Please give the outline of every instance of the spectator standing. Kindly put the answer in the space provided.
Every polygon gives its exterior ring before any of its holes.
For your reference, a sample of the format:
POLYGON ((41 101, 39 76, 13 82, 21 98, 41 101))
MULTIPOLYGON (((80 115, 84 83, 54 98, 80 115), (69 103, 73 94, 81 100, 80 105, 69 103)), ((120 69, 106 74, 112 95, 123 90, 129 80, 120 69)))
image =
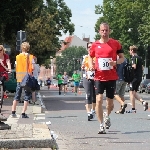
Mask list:
POLYGON ((46 69, 44 65, 42 64, 40 68, 39 79, 38 77, 41 87, 44 86, 45 77, 46 73, 46 69))
MULTIPOLYGON (((40 71, 40 67, 38 63, 37 65, 37 58, 35 56, 33 57, 34 61, 33 66, 34 70, 33 71, 33 75, 36 80, 38 80, 38 78, 40 71)), ((34 91, 36 92, 32 92, 32 100, 34 104, 36 100, 36 98, 38 95, 38 91, 34 91)), ((30 104, 30 101, 29 102, 30 104)))
POLYGON ((34 61, 33 68, 34 66, 33 75, 35 78, 36 79, 38 80, 38 78, 40 71, 40 67, 38 63, 37 65, 37 59, 34 55, 34 61))
POLYGON ((7 93, 6 95, 6 90, 4 85, 4 81, 8 80, 8 72, 11 72, 11 66, 10 62, 9 55, 8 56, 5 52, 5 50, 3 46, 4 45, 0 45, 0 71, 1 75, 0 80, 2 82, 4 94, 4 98, 8 98, 7 93))
POLYGON ((96 102, 96 113, 98 118, 99 124, 100 122, 99 134, 103 134, 107 132, 105 132, 105 128, 108 129, 111 125, 110 118, 110 114, 114 107, 113 101, 116 84, 116 79, 117 81, 118 77, 116 70, 116 64, 120 64, 124 61, 124 57, 123 52, 121 45, 118 41, 111 38, 109 38, 110 30, 109 25, 106 23, 101 23, 99 33, 101 37, 100 40, 97 41, 93 43, 91 49, 90 47, 89 64, 89 69, 91 70, 95 70, 95 78, 94 76, 95 82, 96 102), (106 106, 107 112, 105 113, 103 118, 103 105, 102 107, 103 101, 103 94, 105 89, 106 91, 106 106), (95 63, 95 67, 93 64, 93 58, 96 57, 95 63), (117 54, 119 57, 118 61, 117 59, 117 54))
MULTIPOLYGON (((28 53, 28 52, 30 48, 30 46, 28 42, 23 42, 21 45, 21 52, 20 54, 16 56, 16 74, 17 84, 15 96, 13 101, 12 110, 12 117, 17 117, 16 112, 16 108, 18 101, 20 101, 22 90, 21 84, 19 84, 23 81, 22 80, 26 74, 28 72, 31 76, 34 68, 33 69, 34 58, 33 60, 33 55, 29 54, 28 53)), ((31 92, 29 92, 25 90, 24 105, 22 111, 22 115, 21 113, 22 118, 29 118, 25 112, 27 109, 28 103, 31 97, 31 92)))

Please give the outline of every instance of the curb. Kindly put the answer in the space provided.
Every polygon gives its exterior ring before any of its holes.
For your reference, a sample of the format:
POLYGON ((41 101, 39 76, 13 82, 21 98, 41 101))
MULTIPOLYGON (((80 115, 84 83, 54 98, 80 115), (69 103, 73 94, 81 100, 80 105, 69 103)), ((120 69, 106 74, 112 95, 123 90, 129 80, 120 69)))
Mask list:
POLYGON ((0 144, 0 148, 6 148, 13 149, 28 148, 51 148, 58 147, 54 145, 56 145, 56 144, 55 140, 51 139, 21 139, 21 140, 19 139, 15 140, 11 139, 7 139, 5 140, 1 139, 0 144))
MULTIPOLYGON (((28 112, 30 116, 31 114, 31 119, 33 118, 33 120, 30 120, 32 122, 23 122, 19 123, 18 120, 20 120, 20 115, 17 115, 17 118, 11 118, 11 116, 10 115, 5 123, 12 127, 11 128, 11 129, 4 130, 0 130, 0 149, 11 149, 30 148, 46 148, 57 149, 58 146, 57 145, 56 141, 53 137, 53 135, 51 135, 50 130, 47 124, 41 122, 37 123, 35 122, 36 118, 40 117, 44 115, 43 111, 47 109, 46 108, 43 102, 43 100, 40 94, 39 93, 39 97, 37 101, 38 105, 29 105, 27 109, 27 114, 28 112)), ((18 104, 17 108, 17 112, 20 114, 21 114, 22 106, 24 104, 18 104)))

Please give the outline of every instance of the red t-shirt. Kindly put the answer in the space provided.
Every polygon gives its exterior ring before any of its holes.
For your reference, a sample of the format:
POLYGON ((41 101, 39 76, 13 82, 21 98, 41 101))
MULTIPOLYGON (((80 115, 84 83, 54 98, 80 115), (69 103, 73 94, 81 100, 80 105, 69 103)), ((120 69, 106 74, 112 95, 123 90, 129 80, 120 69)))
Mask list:
MULTIPOLYGON (((9 55, 5 54, 4 55, 4 60, 2 61, 4 65, 4 67, 5 65, 7 69, 8 67, 6 61, 8 58, 9 60, 9 55)), ((3 72, 7 70, 1 65, 1 64, 0 62, 0 72, 3 72)), ((7 72, 2 75, 5 76, 7 81, 8 77, 8 73, 7 72)))
POLYGON ((95 80, 106 81, 113 80, 117 80, 118 78, 117 72, 116 71, 116 67, 109 66, 109 60, 117 61, 117 54, 119 53, 123 53, 121 45, 118 41, 110 38, 108 42, 106 43, 101 43, 98 41, 94 42, 90 50, 90 56, 93 57, 91 58, 96 57, 95 66, 95 80))

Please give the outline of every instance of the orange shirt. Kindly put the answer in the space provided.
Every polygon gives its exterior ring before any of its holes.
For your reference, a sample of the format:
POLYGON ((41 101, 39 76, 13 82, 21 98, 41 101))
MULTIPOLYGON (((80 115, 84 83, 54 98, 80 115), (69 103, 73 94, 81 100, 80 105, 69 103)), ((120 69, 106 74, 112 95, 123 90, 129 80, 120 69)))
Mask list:
POLYGON ((33 67, 33 55, 29 54, 28 65, 28 67, 27 66, 27 52, 26 54, 24 53, 20 53, 20 54, 16 56, 16 76, 17 82, 21 82, 24 77, 26 74, 28 72, 30 74, 32 74, 34 68, 33 67), (27 72, 27 68, 28 68, 28 70, 27 72))
MULTIPOLYGON (((88 71, 89 69, 88 59, 88 55, 85 55, 82 65, 84 66, 85 71, 88 71)), ((93 59, 93 66, 95 63, 95 56, 93 59)))

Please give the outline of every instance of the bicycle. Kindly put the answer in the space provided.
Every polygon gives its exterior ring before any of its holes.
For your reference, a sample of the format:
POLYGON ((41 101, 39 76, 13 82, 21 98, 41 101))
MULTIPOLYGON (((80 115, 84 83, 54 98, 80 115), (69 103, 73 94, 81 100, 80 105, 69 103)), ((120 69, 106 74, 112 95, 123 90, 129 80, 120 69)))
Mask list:
POLYGON ((8 71, 3 71, 5 72, 0 72, 0 112, 1 114, 2 104, 3 106, 3 102, 4 96, 3 98, 4 94, 4 81, 6 80, 4 76, 2 76, 6 73, 8 73, 12 74, 8 71))

